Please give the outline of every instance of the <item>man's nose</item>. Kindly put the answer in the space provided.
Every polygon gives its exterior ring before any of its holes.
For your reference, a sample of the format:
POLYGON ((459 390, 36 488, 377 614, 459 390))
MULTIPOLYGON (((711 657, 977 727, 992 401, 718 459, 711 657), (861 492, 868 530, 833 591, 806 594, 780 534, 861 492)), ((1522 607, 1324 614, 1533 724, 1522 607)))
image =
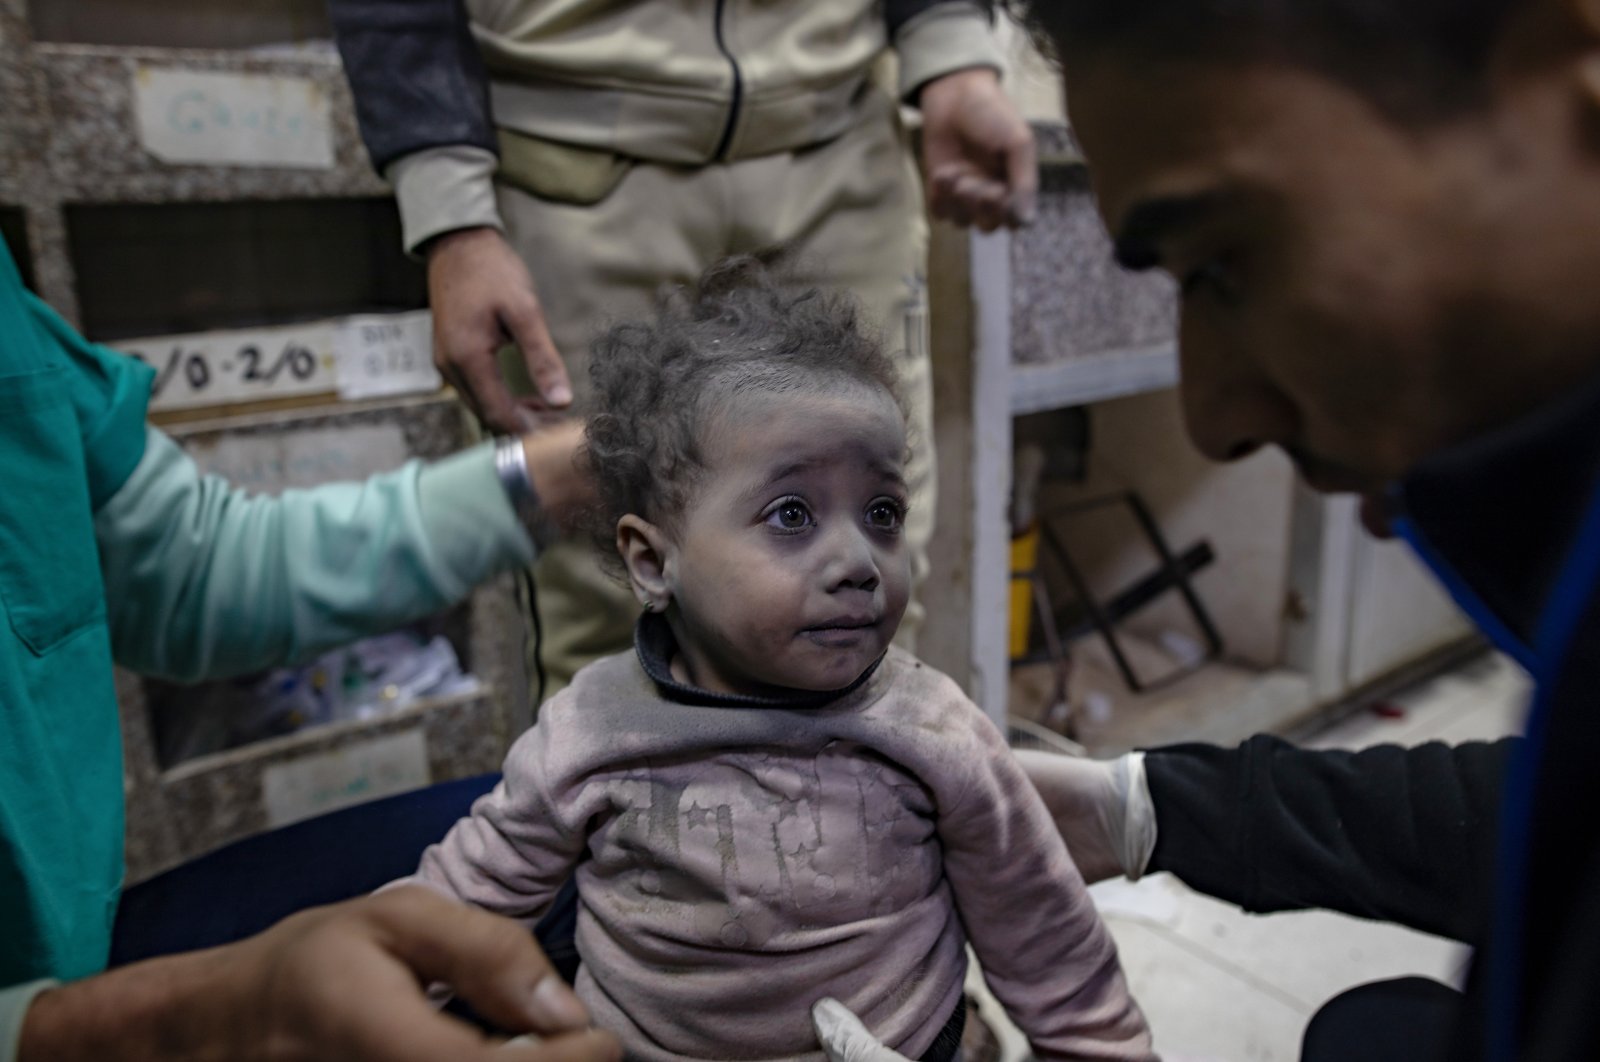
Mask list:
POLYGON ((1297 440, 1298 418, 1292 403, 1280 392, 1247 352, 1221 343, 1216 337, 1192 334, 1185 328, 1180 343, 1180 389, 1187 430, 1196 447, 1207 457, 1220 463, 1241 459, 1268 445, 1287 445, 1297 440))
POLYGON ((828 558, 825 579, 829 592, 846 589, 875 590, 880 580, 880 573, 875 553, 862 528, 841 524, 835 527, 827 537, 828 558))

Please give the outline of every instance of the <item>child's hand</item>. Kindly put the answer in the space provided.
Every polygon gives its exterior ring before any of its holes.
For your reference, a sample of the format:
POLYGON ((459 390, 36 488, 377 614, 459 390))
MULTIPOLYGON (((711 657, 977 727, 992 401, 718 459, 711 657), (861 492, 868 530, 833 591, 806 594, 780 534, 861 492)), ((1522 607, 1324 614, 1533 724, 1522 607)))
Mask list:
POLYGON ((856 1015, 836 999, 823 997, 812 1008, 812 1020, 820 1045, 830 1062, 910 1062, 906 1057, 885 1046, 867 1029, 856 1015))

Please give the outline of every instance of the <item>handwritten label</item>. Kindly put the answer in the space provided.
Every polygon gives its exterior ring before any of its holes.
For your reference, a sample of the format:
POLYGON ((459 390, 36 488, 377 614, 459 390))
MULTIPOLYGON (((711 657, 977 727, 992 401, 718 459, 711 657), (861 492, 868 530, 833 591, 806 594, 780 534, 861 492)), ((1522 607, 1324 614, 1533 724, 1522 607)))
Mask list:
POLYGON ((420 728, 369 740, 324 753, 268 767, 262 773, 262 790, 268 826, 274 828, 343 808, 427 786, 431 781, 424 735, 420 728))
POLYGON ((300 325, 136 339, 117 343, 118 348, 157 369, 150 406, 153 411, 197 408, 270 398, 326 394, 338 389, 333 322, 320 322, 300 325))
POLYGON ((388 315, 364 315, 285 326, 143 338, 116 342, 118 348, 157 369, 150 408, 155 411, 201 408, 261 400, 335 393, 348 400, 437 392, 443 382, 432 361, 431 316, 426 310, 388 315))
POLYGON ((335 164, 329 100, 320 85, 307 78, 219 73, 141 66, 134 73, 135 105, 140 140, 147 151, 161 160, 174 163, 328 169, 335 164))
POLYGON ((339 321, 334 340, 338 364, 338 391, 345 400, 437 391, 443 383, 433 362, 431 316, 427 310, 404 314, 352 316, 339 321))
POLYGON ((401 425, 387 423, 266 433, 216 435, 195 439, 184 446, 203 472, 220 475, 234 485, 258 494, 276 494, 286 489, 314 487, 328 482, 361 480, 399 467, 410 457, 401 425))

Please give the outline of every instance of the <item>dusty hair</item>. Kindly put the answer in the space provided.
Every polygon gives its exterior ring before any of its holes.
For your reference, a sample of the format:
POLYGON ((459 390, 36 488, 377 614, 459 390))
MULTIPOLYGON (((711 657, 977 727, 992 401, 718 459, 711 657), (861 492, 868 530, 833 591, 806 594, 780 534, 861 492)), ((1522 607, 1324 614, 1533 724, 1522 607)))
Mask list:
POLYGON ((605 557, 614 557, 617 520, 630 513, 670 528, 683 511, 705 469, 705 432, 732 400, 745 393, 805 395, 851 383, 880 388, 899 402, 896 370, 875 329, 865 323, 860 305, 848 294, 786 284, 773 255, 729 257, 706 271, 695 285, 663 292, 653 321, 623 323, 611 328, 595 343, 591 357, 592 411, 586 426, 586 455, 600 498, 591 529, 605 557))

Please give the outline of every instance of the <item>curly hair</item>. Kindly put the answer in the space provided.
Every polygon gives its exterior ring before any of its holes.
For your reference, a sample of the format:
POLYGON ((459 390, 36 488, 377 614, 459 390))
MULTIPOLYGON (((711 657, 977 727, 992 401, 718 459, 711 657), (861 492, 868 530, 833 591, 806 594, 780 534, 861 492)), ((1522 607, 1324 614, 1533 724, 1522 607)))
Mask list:
POLYGON ((796 292, 772 266, 778 256, 735 256, 710 267, 694 286, 664 291, 653 322, 629 322, 612 327, 595 343, 591 357, 592 411, 586 426, 586 456, 601 498, 590 528, 606 557, 614 557, 617 520, 630 513, 669 527, 683 511, 706 467, 703 444, 706 429, 729 403, 744 393, 799 394, 851 382, 884 389, 902 408, 895 366, 875 331, 863 323, 860 305, 849 294, 811 289, 796 292))

